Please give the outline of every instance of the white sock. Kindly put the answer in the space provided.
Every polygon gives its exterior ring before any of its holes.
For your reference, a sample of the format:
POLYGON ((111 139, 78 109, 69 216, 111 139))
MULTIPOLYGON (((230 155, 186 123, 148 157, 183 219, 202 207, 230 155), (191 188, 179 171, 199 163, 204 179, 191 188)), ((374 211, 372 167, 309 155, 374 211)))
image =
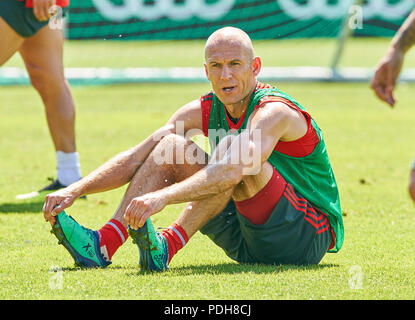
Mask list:
POLYGON ((60 151, 56 151, 57 174, 57 178, 61 184, 67 186, 81 179, 82 178, 80 168, 79 157, 78 152, 67 153, 60 151))

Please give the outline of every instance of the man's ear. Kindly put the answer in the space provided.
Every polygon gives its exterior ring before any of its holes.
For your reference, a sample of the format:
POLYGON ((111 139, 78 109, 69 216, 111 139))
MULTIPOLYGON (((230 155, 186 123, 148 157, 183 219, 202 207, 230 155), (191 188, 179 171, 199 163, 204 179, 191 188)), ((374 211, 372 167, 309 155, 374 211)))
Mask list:
POLYGON ((259 76, 258 75, 260 72, 262 64, 260 57, 256 56, 258 57, 254 57, 252 67, 253 67, 253 71, 255 76, 259 76))

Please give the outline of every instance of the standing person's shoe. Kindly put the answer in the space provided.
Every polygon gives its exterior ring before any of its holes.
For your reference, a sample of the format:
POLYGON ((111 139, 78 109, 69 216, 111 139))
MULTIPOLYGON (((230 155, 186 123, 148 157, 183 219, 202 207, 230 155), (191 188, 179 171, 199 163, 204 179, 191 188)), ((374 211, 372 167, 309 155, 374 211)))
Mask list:
POLYGON ((47 179, 51 181, 51 183, 37 191, 29 192, 31 193, 21 194, 17 195, 16 198, 17 199, 21 200, 34 198, 39 196, 44 193, 45 195, 48 193, 61 189, 66 187, 66 186, 60 183, 58 179, 49 178, 47 179))
MULTIPOLYGON (((48 176, 48 180, 52 182, 51 183, 39 190, 24 194, 20 194, 16 196, 16 199, 21 200, 31 199, 36 197, 45 196, 50 193, 66 187, 68 186, 62 184, 58 179, 54 179, 48 176)), ((79 198, 82 199, 86 199, 86 195, 79 198)))

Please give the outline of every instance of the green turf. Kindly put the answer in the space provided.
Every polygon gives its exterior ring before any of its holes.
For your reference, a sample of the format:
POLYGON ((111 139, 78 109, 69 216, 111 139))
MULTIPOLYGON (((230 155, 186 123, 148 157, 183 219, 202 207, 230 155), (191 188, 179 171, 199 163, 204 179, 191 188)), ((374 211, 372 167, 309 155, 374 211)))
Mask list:
MULTIPOLYGON (((415 117, 411 99, 414 85, 400 86, 398 91, 399 103, 396 110, 391 110, 374 99, 367 85, 343 84, 281 84, 279 88, 289 92, 307 107, 324 131, 329 153, 339 185, 344 213, 345 233, 344 247, 338 254, 327 254, 319 266, 301 267, 287 266, 239 265, 229 259, 204 236, 198 233, 172 261, 170 271, 160 274, 143 274, 138 271, 138 250, 129 239, 113 258, 113 264, 105 270, 83 270, 75 268, 71 257, 49 232, 50 226, 43 221, 41 212, 42 200, 19 202, 14 200, 15 194, 31 191, 46 182, 46 176, 54 174, 54 159, 40 100, 31 88, 0 88, 1 100, 0 114, 4 115, 0 127, 1 162, 0 189, 0 299, 127 299, 413 299, 415 291, 414 238, 413 227, 415 222, 414 209, 406 190, 409 166, 414 155, 413 137, 415 133, 412 121, 415 117), (58 275, 49 271, 55 267, 62 268, 61 282, 53 282, 58 275), (362 277, 361 290, 354 271, 360 267, 362 277)), ((116 153, 135 144, 164 122, 177 107, 208 89, 208 85, 165 85, 160 84, 99 87, 77 87, 73 91, 77 107, 77 137, 83 173, 87 173, 116 153)), ((109 219, 116 208, 125 189, 121 188, 79 200, 67 212, 88 228, 99 228, 109 219)), ((168 226, 178 214, 182 205, 175 205, 154 216, 155 226, 168 226)))
MULTIPOLYGON (((308 108, 323 130, 340 191, 345 227, 345 243, 339 254, 326 254, 319 266, 300 267, 294 266, 240 265, 233 262, 206 237, 198 233, 174 259, 168 272, 154 274, 138 272, 138 249, 129 240, 114 256, 112 265, 108 269, 84 270, 75 268, 71 257, 49 232, 50 226, 44 222, 41 211, 43 200, 23 201, 13 200, 16 194, 32 191, 47 183, 46 177, 54 175, 55 160, 41 101, 36 92, 31 87, 0 87, 0 299, 280 299, 415 299, 414 231, 415 209, 407 193, 409 167, 415 155, 413 94, 415 85, 400 84, 397 91, 398 103, 394 111, 375 99, 367 84, 282 83, 278 86, 292 95, 308 108)), ((74 87, 73 93, 77 109, 77 145, 84 175, 117 153, 135 145, 167 120, 178 107, 209 90, 209 84, 149 84, 96 87, 74 87)), ((106 49, 103 43, 84 44, 72 42, 67 45, 66 66, 133 66, 169 66, 174 65, 191 66, 199 64, 200 44, 189 45, 187 59, 180 58, 176 50, 171 50, 172 63, 160 58, 152 64, 156 54, 163 55, 156 45, 136 51, 142 44, 125 42, 116 45, 132 47, 128 54, 114 48, 114 56, 100 52, 106 49), (106 58, 89 65, 97 51, 106 58), (82 50, 91 54, 86 59, 82 50)), ((87 200, 79 200, 66 211, 87 228, 97 229, 106 223, 117 207, 124 191, 124 188, 89 196, 87 200)), ((260 42, 257 52, 264 50, 264 57, 275 65, 293 61, 293 65, 323 65, 332 55, 328 51, 319 58, 315 54, 297 53, 290 58, 290 45, 305 49, 305 44, 297 40, 273 51, 272 42, 260 42)), ((359 66, 371 66, 386 46, 387 41, 379 40, 367 43, 355 41, 347 50, 363 51, 360 60, 346 55, 343 61, 359 66)), ((168 226, 178 215, 183 205, 173 205, 152 218, 155 226, 168 226)), ((332 43, 321 40, 320 46, 327 45, 326 50, 334 48, 332 43)), ((7 65, 20 65, 16 56, 7 65)))
MULTIPOLYGON (((81 41, 70 40, 65 42, 65 49, 64 54, 66 67, 107 67, 116 68, 139 67, 195 67, 202 66, 204 59, 203 52, 205 42, 201 40, 187 41, 81 41)), ((262 58, 263 66, 330 66, 335 52, 337 43, 335 39, 290 39, 288 40, 268 40, 254 41, 255 53, 262 58)), ((347 40, 339 66, 358 67, 373 67, 389 45, 390 38, 369 39, 359 38, 347 40)), ((23 66, 19 55, 15 55, 4 65, 10 67, 23 66)), ((415 51, 408 53, 406 65, 410 67, 415 67, 415 51)))

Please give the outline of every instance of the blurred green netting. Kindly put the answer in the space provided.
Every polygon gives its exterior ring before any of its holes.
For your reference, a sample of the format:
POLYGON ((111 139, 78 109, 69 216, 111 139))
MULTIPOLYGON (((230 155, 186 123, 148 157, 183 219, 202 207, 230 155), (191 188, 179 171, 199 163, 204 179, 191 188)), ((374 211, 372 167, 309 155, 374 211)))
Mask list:
MULTIPOLYGON (((350 7, 355 4, 354 0, 326 0, 322 1, 310 0, 196 0, 154 0, 150 1, 134 0, 72 0, 70 8, 68 23, 68 38, 73 39, 139 39, 143 40, 182 39, 201 39, 205 38, 218 28, 229 25, 241 28, 250 34, 253 39, 307 38, 314 37, 336 37, 342 25, 343 18, 349 14, 350 7)), ((365 21, 365 27, 354 29, 354 36, 392 36, 396 31, 414 4, 414 0, 362 0, 361 9, 353 12, 358 20, 361 16, 365 21)))

